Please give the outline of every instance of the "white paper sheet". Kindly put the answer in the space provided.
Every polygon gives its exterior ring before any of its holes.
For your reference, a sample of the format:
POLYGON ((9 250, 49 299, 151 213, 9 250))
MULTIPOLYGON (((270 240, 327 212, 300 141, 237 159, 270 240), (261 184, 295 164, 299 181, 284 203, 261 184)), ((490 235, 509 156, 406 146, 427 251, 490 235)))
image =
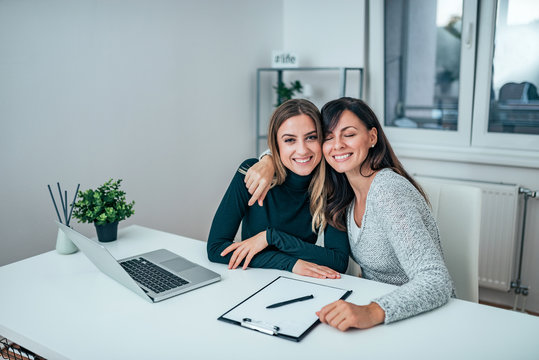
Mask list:
POLYGON ((241 323, 245 319, 249 319, 254 324, 267 328, 278 327, 278 333, 294 337, 299 337, 316 322, 318 318, 315 312, 320 310, 324 306, 341 298, 348 290, 285 277, 280 277, 226 313, 222 317, 226 319, 241 323), (313 299, 293 303, 275 308, 267 309, 268 305, 309 295, 313 295, 313 299))

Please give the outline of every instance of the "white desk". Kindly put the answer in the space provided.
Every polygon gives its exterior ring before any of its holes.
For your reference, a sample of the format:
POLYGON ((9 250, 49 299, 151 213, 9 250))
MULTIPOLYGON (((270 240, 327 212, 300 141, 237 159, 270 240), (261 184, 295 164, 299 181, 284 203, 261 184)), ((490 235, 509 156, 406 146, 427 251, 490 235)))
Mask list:
MULTIPOLYGON (((0 334, 49 359, 231 359, 254 357, 258 359, 403 359, 539 359, 539 318, 528 315, 453 299, 442 308, 407 320, 366 330, 355 330, 344 333, 323 324, 318 325, 299 344, 218 321, 220 315, 279 275, 296 276, 288 272, 257 269, 228 271, 225 265, 211 263, 207 260, 204 242, 194 240, 137 226, 131 226, 119 231, 119 240, 106 246, 116 258, 121 258, 163 247, 182 255, 221 274, 222 281, 155 304, 149 303, 98 271, 82 253, 60 255, 53 251, 5 266, 0 267, 0 334)), ((343 275, 342 279, 317 281, 355 290, 348 300, 360 304, 369 303, 372 298, 390 291, 392 286, 343 275)))

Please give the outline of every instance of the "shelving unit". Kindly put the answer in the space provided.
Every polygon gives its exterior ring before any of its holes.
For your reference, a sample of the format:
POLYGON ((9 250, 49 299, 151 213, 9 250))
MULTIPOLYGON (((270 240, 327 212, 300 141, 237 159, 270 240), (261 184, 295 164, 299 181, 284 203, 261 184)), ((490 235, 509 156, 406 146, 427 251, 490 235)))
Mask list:
POLYGON ((305 72, 328 71, 336 72, 339 77, 339 92, 338 97, 346 96, 347 80, 349 72, 357 72, 359 77, 358 86, 359 99, 363 97, 363 68, 355 67, 299 67, 295 68, 258 68, 257 71, 256 87, 257 85, 256 100, 256 154, 260 154, 260 140, 267 139, 267 134, 260 134, 261 126, 260 127, 261 113, 260 115, 261 108, 261 73, 275 73, 276 79, 275 85, 283 81, 283 74, 286 72, 305 72))

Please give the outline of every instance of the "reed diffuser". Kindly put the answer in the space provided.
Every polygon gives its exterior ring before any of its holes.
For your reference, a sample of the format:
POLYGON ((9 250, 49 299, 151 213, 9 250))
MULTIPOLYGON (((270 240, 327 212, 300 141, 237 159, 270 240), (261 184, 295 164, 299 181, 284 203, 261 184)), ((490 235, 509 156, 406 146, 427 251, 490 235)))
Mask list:
MULTIPOLYGON (((71 217, 76 200, 80 184, 78 184, 72 201, 71 202, 70 206, 68 206, 68 194, 67 190, 62 191, 59 181, 57 185, 61 207, 62 212, 60 213, 57 203, 55 199, 50 185, 47 185, 59 222, 69 227, 71 217), (64 218, 62 222, 62 214, 64 218)), ((78 251, 78 249, 62 230, 58 229, 57 239, 56 246, 56 251, 61 254, 69 254, 74 253, 78 251)))

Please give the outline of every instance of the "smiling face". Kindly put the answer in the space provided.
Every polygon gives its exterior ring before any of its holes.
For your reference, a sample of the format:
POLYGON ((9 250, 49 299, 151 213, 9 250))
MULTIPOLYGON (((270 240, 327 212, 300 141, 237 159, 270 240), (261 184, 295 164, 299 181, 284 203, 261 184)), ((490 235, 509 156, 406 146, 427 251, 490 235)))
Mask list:
POLYGON ((377 141, 377 131, 374 127, 369 131, 361 120, 352 112, 348 110, 344 110, 337 124, 333 130, 326 135, 323 146, 323 152, 326 160, 333 169, 340 173, 359 171, 364 160, 365 160, 372 145, 375 145, 377 141))
POLYGON ((322 151, 314 121, 312 118, 305 114, 301 114, 289 118, 282 123, 277 132, 277 143, 279 150, 280 159, 283 165, 291 171, 302 176, 309 175, 321 161, 322 151))

